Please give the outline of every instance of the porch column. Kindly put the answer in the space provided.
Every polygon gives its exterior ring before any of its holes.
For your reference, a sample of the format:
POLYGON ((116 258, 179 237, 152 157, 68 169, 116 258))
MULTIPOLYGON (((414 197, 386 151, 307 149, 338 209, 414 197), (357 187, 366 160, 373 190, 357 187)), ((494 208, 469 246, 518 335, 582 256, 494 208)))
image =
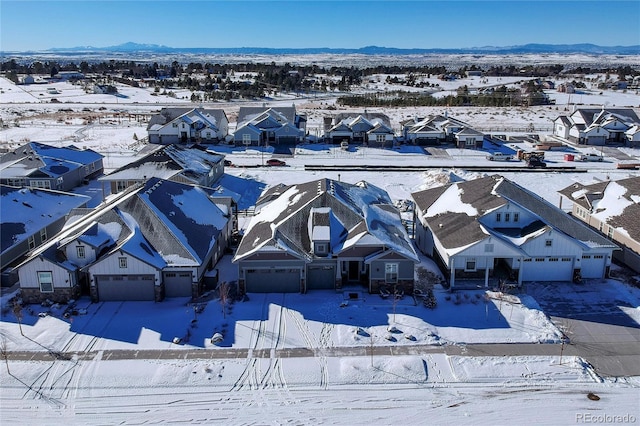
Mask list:
POLYGON ((489 262, 488 264, 489 259, 487 259, 487 261, 485 264, 485 288, 488 288, 489 272, 489 262))
POLYGON ((449 258, 449 265, 448 265, 450 273, 450 290, 452 290, 454 286, 455 281, 455 258, 449 258), (452 269, 451 264, 453 264, 454 266, 452 269))
POLYGON ((519 260, 520 268, 519 266, 518 273, 518 286, 521 287, 522 285, 522 272, 524 265, 524 259, 525 258, 521 257, 517 260, 519 260))

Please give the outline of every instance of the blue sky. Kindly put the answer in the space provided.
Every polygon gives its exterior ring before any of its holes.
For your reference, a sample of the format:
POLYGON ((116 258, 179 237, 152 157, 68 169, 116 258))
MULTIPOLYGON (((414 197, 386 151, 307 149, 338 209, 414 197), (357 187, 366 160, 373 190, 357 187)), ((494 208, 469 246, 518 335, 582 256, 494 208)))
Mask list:
POLYGON ((640 2, 635 0, 617 1, 536 1, 514 0, 433 1, 427 0, 399 1, 390 0, 330 1, 317 0, 279 1, 268 0, 256 1, 173 1, 151 0, 116 1, 73 0, 63 1, 0 0, 0 51, 40 50, 55 47, 94 46, 101 47, 129 42, 159 44, 174 47, 312 47, 355 48, 372 45, 403 48, 458 48, 488 46, 506 46, 533 43, 561 44, 590 43, 607 46, 640 44, 640 2))

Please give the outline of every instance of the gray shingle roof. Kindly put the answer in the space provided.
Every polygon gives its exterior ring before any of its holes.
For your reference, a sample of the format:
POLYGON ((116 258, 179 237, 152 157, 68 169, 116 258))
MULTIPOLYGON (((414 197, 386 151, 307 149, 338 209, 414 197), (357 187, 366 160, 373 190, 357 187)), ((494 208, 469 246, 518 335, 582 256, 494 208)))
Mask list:
POLYGON ((473 180, 449 184, 443 187, 431 189, 412 194, 418 208, 423 214, 452 186, 456 186, 460 191, 460 202, 476 209, 476 214, 456 212, 455 206, 450 206, 452 211, 445 211, 427 219, 431 229, 442 243, 444 247, 449 249, 467 246, 484 239, 487 235, 478 219, 487 213, 510 202, 518 205, 534 214, 544 223, 589 246, 602 246, 609 247, 614 246, 611 242, 572 217, 566 214, 540 197, 512 182, 498 175, 473 180))
POLYGON ((151 117, 147 126, 147 130, 156 124, 162 126, 183 115, 191 111, 196 110, 201 113, 207 115, 211 115, 215 120, 217 124, 226 121, 228 121, 224 110, 222 109, 189 108, 163 108, 160 113, 151 117))
MULTIPOLYGON (((640 241, 640 177, 632 177, 615 181, 619 185, 623 187, 627 190, 623 197, 631 203, 623 209, 621 214, 609 217, 606 222, 613 227, 624 229, 633 240, 640 241)), ((603 199, 605 191, 612 181, 606 181, 587 185, 576 183, 559 191, 563 195, 582 206, 588 209, 594 213, 598 213, 592 209, 596 202, 603 199)), ((605 208, 614 206, 602 206, 605 208)))
POLYGON ((365 183, 352 184, 326 179, 320 180, 279 188, 280 195, 262 209, 258 215, 254 217, 239 246, 234 260, 239 260, 250 255, 257 250, 286 246, 292 255, 305 259, 310 259, 312 250, 308 229, 308 223, 312 208, 322 208, 327 207, 331 209, 330 221, 334 218, 337 222, 331 222, 331 231, 334 244, 331 251, 339 252, 345 242, 366 232, 378 239, 384 245, 410 258, 417 258, 402 225, 398 213, 391 205, 391 201, 387 193, 379 188, 365 183), (386 210, 384 206, 389 206, 393 211, 386 210))

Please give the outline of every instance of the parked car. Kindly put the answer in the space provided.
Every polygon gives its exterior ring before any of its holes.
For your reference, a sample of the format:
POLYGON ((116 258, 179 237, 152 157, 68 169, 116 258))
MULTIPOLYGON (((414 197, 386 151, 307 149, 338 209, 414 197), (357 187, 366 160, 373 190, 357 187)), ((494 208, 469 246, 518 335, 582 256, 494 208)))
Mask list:
POLYGON ((233 166, 233 163, 229 160, 224 160, 224 166, 229 167, 233 166))
POLYGON ((269 166, 284 166, 287 164, 283 161, 278 159, 270 159, 265 163, 269 166))
POLYGON ((527 163, 527 167, 530 168, 546 168, 547 164, 538 157, 537 156, 533 156, 531 157, 530 157, 527 163))
POLYGON ((513 156, 500 152, 496 152, 486 156, 487 159, 491 161, 511 161, 513 158, 513 156))
POLYGON ((602 162, 604 157, 596 153, 587 153, 585 154, 580 155, 579 160, 584 161, 595 161, 602 162))

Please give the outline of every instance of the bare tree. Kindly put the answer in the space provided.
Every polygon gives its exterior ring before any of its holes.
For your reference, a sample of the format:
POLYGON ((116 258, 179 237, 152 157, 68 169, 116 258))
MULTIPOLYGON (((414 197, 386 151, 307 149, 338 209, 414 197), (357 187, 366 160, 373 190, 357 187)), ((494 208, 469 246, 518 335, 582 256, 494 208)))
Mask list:
POLYGON ((223 318, 226 318, 226 306, 230 299, 230 290, 231 288, 228 282, 224 281, 218 284, 219 299, 221 306, 222 310, 223 318))
POLYGON ((18 322, 21 335, 24 336, 23 330, 21 325, 23 317, 22 306, 20 302, 16 301, 13 305, 13 312, 18 322))
POLYGON ((8 357, 8 353, 6 337, 3 334, 0 339, 0 355, 5 361, 7 372, 10 375, 12 375, 9 368, 8 357))
POLYGON ((573 333, 574 324, 567 319, 563 319, 561 323, 558 328, 562 334, 561 339, 561 348, 559 364, 562 365, 562 361, 563 353, 565 345, 570 343, 570 339, 569 335, 573 333))

